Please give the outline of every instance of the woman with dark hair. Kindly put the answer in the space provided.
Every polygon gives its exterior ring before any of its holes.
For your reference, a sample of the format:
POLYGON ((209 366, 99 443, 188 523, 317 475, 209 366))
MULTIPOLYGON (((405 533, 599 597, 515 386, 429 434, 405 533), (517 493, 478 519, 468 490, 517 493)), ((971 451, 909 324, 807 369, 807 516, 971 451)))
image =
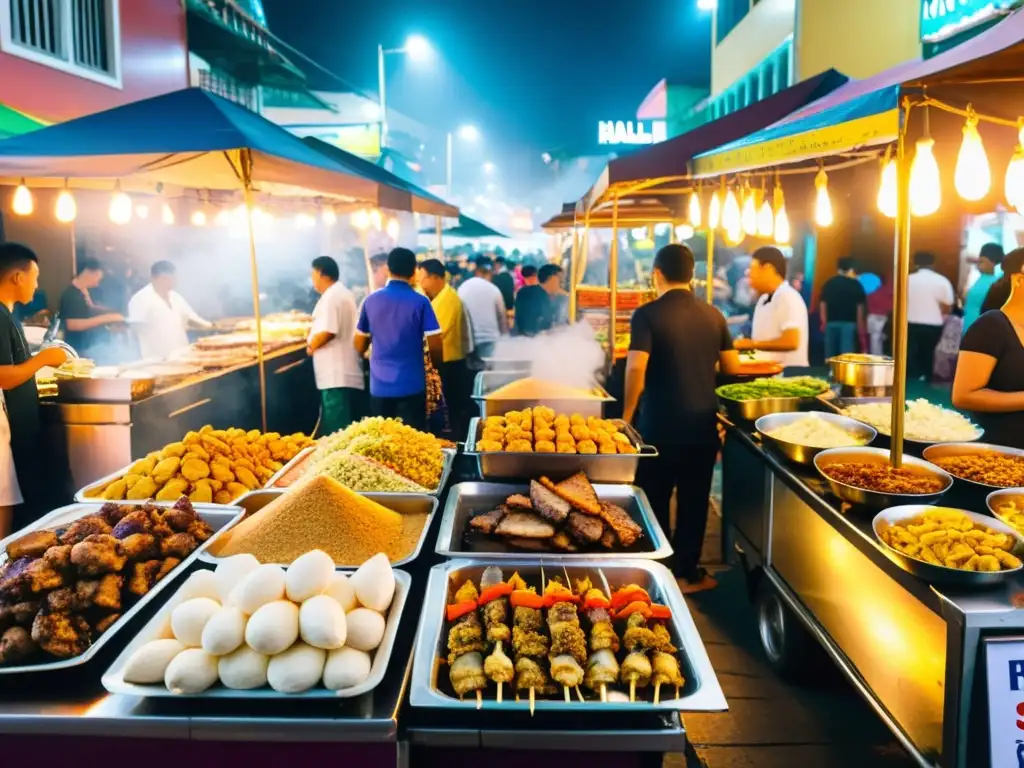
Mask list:
POLYGON ((1003 273, 1009 287, 1009 296, 1000 308, 985 312, 968 330, 962 341, 952 392, 953 405, 969 412, 986 431, 986 442, 1024 449, 1024 249, 1015 249, 1003 259, 1003 273))

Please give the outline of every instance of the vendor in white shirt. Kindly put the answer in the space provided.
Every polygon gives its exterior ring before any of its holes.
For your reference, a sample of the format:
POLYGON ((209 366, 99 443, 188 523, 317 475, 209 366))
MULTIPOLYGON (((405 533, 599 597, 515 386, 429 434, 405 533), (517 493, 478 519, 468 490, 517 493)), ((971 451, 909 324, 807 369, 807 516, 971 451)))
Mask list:
POLYGON ((780 363, 785 367, 805 367, 809 366, 808 349, 809 326, 807 306, 801 294, 786 281, 787 265, 785 257, 779 249, 774 247, 763 247, 754 252, 749 270, 750 286, 760 295, 753 312, 751 339, 737 339, 734 345, 737 350, 753 349, 765 353, 763 357, 780 363))
POLYGON ((136 332, 142 359, 166 359, 173 353, 189 346, 187 331, 190 325, 204 329, 212 328, 212 324, 198 315, 179 293, 174 290, 176 283, 176 267, 169 261, 158 261, 151 266, 151 282, 132 297, 128 306, 128 321, 136 332))
POLYGON ((329 435, 346 427, 363 416, 365 412, 364 378, 360 358, 353 345, 357 318, 355 299, 350 291, 339 282, 340 271, 337 262, 332 257, 322 256, 312 261, 312 280, 314 289, 321 295, 313 312, 313 322, 307 342, 307 352, 313 359, 314 373, 321 400, 320 434, 329 435))

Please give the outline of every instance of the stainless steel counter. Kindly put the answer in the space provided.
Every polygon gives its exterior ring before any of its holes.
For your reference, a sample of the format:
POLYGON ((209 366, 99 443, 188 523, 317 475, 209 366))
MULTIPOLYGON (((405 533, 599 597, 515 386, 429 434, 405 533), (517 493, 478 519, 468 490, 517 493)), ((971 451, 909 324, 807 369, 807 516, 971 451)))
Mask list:
MULTIPOLYGON (((977 705, 985 697, 984 675, 974 676, 981 645, 985 637, 1024 633, 1024 611, 1014 607, 1014 596, 1024 592, 1024 578, 995 588, 959 590, 933 586, 912 575, 888 557, 871 532, 872 512, 846 505, 832 496, 814 469, 793 464, 763 446, 748 429, 729 425, 723 453, 723 518, 753 576, 768 582, 922 765, 938 765, 953 768, 981 765, 988 751, 987 723, 977 705)), ((977 498, 952 496, 939 503, 980 511, 977 498)))

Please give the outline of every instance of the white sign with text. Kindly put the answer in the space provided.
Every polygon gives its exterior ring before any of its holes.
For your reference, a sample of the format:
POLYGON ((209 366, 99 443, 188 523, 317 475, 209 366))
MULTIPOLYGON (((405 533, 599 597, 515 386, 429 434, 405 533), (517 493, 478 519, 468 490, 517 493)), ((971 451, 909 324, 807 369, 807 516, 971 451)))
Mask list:
POLYGON ((990 765, 994 768, 1024 768, 1024 637, 989 639, 985 641, 990 730, 990 765))
POLYGON ((607 121, 599 121, 598 132, 598 143, 602 145, 643 145, 657 143, 665 140, 667 136, 666 122, 662 120, 642 121, 607 121))

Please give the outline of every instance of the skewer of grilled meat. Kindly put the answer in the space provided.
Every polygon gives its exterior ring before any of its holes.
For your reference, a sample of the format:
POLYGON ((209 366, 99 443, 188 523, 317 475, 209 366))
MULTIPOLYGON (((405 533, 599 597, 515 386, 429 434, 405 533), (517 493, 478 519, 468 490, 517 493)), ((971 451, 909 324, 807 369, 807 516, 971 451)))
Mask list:
POLYGON ((618 683, 619 673, 619 666, 615 656, 620 647, 619 639, 611 620, 610 601, 601 590, 594 588, 588 577, 575 582, 575 592, 582 598, 584 614, 590 625, 589 646, 590 654, 587 660, 584 683, 587 687, 600 695, 602 702, 607 701, 607 686, 618 683))
POLYGON ((583 665, 587 660, 586 639, 579 622, 576 606, 568 600, 559 600, 560 595, 569 598, 574 597, 568 589, 555 579, 548 582, 545 592, 545 597, 553 601, 548 609, 547 622, 552 642, 550 655, 551 673, 553 679, 563 686, 566 700, 569 701, 569 688, 575 688, 583 682, 584 674, 583 665))
POLYGON ((676 699, 679 695, 679 689, 686 683, 681 673, 678 659, 670 653, 662 651, 654 651, 651 658, 653 671, 652 680, 655 688, 654 703, 658 705, 660 698, 660 687, 664 684, 671 685, 675 687, 676 699))
POLYGON ((510 598, 510 603, 513 607, 512 643, 515 657, 515 685, 517 691, 529 690, 532 715, 536 694, 552 695, 556 690, 542 665, 550 649, 548 638, 542 632, 543 626, 543 617, 541 611, 542 600, 535 590, 528 587, 518 574, 514 574, 509 583, 515 589, 510 598))
POLYGON ((647 627, 646 619, 642 613, 631 613, 627 619, 627 628, 623 635, 623 644, 629 653, 623 662, 620 671, 620 678, 623 683, 628 683, 630 687, 630 700, 634 702, 636 687, 643 688, 650 683, 653 672, 651 662, 646 653, 654 649, 655 644, 654 633, 647 627))
MULTIPOLYGON (((486 640, 492 650, 484 662, 484 674, 497 685, 497 702, 502 702, 503 685, 513 681, 515 672, 513 663, 503 651, 503 645, 511 642, 511 631, 507 625, 509 604, 507 597, 501 596, 487 602, 483 605, 484 622, 486 630, 486 640)), ((485 591, 503 584, 503 576, 500 568, 492 566, 485 569, 481 579, 481 589, 485 591)))
MULTIPOLYGON (((482 700, 480 692, 486 687, 487 679, 484 674, 482 652, 486 647, 483 637, 483 632, 477 612, 475 608, 461 615, 450 628, 447 644, 450 681, 454 690, 461 698, 466 692, 477 691, 478 703, 482 700)), ((475 605, 479 595, 471 580, 467 580, 456 592, 452 606, 469 605, 470 600, 475 605)))

